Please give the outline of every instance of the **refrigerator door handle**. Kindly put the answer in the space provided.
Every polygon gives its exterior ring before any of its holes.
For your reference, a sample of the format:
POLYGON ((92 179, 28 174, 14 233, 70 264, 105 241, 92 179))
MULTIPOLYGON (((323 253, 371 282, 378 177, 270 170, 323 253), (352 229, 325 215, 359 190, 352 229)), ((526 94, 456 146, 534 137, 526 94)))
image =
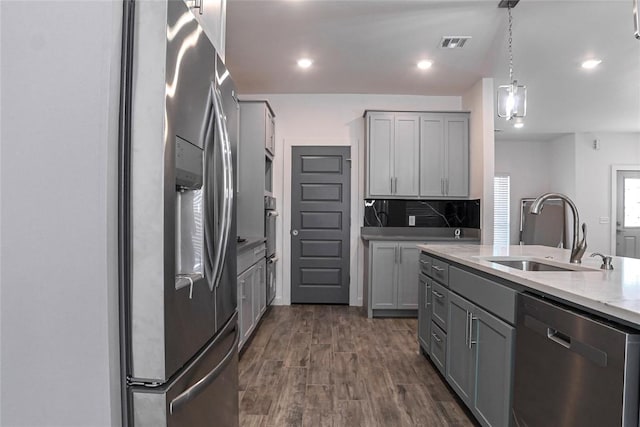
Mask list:
POLYGON ((227 249, 231 230, 231 226, 233 203, 233 169, 231 149, 226 120, 223 108, 219 89, 212 82, 211 89, 211 96, 213 105, 216 128, 219 134, 221 145, 223 168, 223 204, 220 237, 214 250, 213 275, 213 279, 210 283, 211 289, 218 288, 222 274, 222 266, 226 257, 227 249))
POLYGON ((170 413, 172 414, 184 405, 196 397, 202 391, 214 381, 226 367, 233 357, 236 354, 239 340, 238 326, 236 322, 234 329, 234 339, 230 349, 218 365, 197 382, 179 395, 170 402, 170 413))

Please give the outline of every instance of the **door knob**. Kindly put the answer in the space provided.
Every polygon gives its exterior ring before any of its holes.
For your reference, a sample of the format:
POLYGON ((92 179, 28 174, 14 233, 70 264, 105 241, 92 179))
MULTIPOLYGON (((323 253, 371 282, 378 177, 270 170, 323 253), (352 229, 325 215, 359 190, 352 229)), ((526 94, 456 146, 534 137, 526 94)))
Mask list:
POLYGON ((295 229, 291 231, 291 233, 293 236, 297 236, 299 233, 299 231, 295 229))

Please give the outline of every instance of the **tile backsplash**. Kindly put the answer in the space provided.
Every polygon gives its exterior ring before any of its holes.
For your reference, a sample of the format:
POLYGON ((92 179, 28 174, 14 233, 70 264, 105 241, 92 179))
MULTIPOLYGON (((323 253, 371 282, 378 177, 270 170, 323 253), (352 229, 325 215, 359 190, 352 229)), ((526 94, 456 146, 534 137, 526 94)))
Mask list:
POLYGON ((403 200, 367 199, 365 203, 364 226, 369 227, 441 227, 480 228, 480 200, 403 200))

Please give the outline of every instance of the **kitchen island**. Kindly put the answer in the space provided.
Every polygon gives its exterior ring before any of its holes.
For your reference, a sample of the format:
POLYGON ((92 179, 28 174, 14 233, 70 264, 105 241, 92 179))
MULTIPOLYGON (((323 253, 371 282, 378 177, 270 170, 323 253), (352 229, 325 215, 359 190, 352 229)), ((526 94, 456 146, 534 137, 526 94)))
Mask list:
POLYGON ((447 382, 483 426, 543 425, 592 426, 607 425, 638 426, 638 393, 640 370, 640 260, 613 256, 613 270, 601 270, 602 259, 585 257, 580 264, 571 264, 569 250, 539 246, 420 245, 418 288, 419 292, 418 339, 421 351, 428 356, 447 382), (570 421, 563 420, 567 413, 573 414, 570 421))

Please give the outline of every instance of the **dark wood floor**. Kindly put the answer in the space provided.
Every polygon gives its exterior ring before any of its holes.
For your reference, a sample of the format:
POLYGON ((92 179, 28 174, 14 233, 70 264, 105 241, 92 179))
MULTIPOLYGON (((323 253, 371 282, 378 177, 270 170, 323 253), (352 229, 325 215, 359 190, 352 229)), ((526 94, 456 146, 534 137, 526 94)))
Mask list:
POLYGON ((240 423, 242 427, 255 426, 367 426, 474 426, 432 365, 419 353, 416 335, 417 319, 368 319, 361 308, 342 306, 300 306, 272 307, 240 359, 240 423))

